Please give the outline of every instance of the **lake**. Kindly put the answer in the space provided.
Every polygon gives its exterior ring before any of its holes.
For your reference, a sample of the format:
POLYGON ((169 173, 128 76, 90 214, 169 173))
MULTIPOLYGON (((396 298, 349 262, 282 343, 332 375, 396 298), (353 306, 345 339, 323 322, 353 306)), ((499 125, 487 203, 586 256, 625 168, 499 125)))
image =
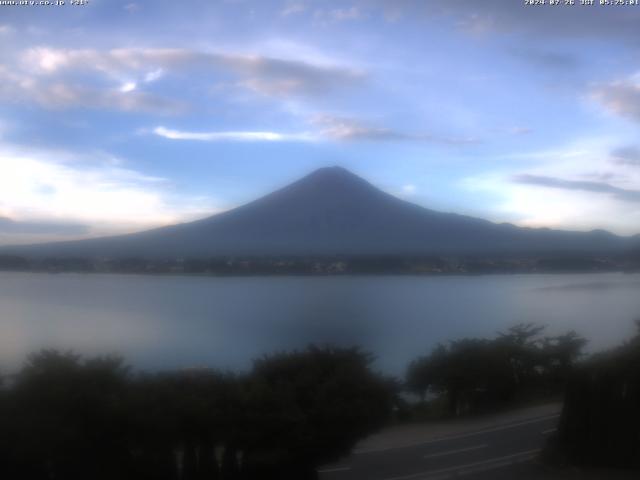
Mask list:
POLYGON ((232 369, 249 368, 252 359, 264 353, 303 347, 312 342, 360 346, 376 355, 375 367, 388 374, 402 375, 410 359, 425 353, 438 342, 469 336, 490 336, 519 322, 535 322, 548 325, 548 333, 554 334, 573 329, 590 340, 589 347, 592 351, 616 345, 635 332, 634 319, 640 318, 640 274, 547 274, 466 276, 238 277, 139 276, 135 275, 0 273, 0 371, 15 369, 29 352, 46 347, 69 349, 89 354, 115 352, 124 355, 128 362, 138 369, 159 369, 208 366, 232 369))

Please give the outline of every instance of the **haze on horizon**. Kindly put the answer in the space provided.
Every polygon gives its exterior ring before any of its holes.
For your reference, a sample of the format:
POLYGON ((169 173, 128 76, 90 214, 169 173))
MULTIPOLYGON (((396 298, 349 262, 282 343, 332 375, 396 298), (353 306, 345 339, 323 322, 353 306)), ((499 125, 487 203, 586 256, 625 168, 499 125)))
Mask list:
POLYGON ((87 6, 41 7, 0 7, 0 244, 30 243, 127 232, 199 218, 246 203, 325 165, 342 165, 388 192, 428 208, 472 215, 499 222, 577 230, 605 229, 624 235, 640 233, 640 58, 638 54, 640 7, 527 7, 509 0, 470 1, 380 0, 325 1, 235 0, 177 2, 92 0, 87 6))

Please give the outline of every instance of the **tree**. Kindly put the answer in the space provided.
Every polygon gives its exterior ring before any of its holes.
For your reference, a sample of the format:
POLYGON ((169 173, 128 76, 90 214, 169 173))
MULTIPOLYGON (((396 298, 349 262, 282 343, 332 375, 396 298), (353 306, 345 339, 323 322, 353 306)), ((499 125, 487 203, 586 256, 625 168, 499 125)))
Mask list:
POLYGON ((127 465, 126 430, 121 413, 126 389, 127 369, 119 358, 97 358, 84 363, 78 355, 48 350, 29 356, 25 366, 18 374, 8 400, 8 413, 11 419, 9 429, 13 446, 13 461, 10 467, 19 478, 63 478, 72 480, 90 477, 97 479, 126 478, 127 465))
POLYGON ((355 348, 349 349, 311 346, 305 351, 266 356, 256 361, 250 379, 247 427, 244 437, 245 463, 249 472, 262 472, 254 478, 300 479, 315 478, 318 465, 336 460, 350 451, 358 440, 381 427, 391 412, 393 394, 386 380, 370 370, 371 357, 355 348))
POLYGON ((413 391, 423 395, 427 392, 447 396, 449 413, 455 416, 475 410, 482 404, 493 403, 504 400, 511 395, 513 381, 508 360, 503 351, 497 347, 496 342, 483 339, 464 339, 450 342, 448 346, 438 345, 431 354, 415 361, 410 365, 407 376, 410 387, 413 391))
POLYGON ((613 350, 595 355, 571 373, 566 390, 562 415, 559 424, 558 433, 547 450, 547 457, 563 463, 609 467, 640 468, 640 323, 638 321, 638 334, 623 345, 613 350))
POLYGON ((537 374, 536 368, 540 363, 540 335, 547 327, 530 323, 520 323, 508 329, 507 332, 501 332, 498 334, 497 343, 507 358, 510 365, 513 376, 513 380, 517 386, 521 387, 532 381, 537 374))
POLYGON ((541 356, 543 360, 543 366, 546 370, 549 381, 556 383, 563 383, 568 378, 573 366, 582 356, 582 352, 588 341, 572 330, 562 335, 554 337, 545 337, 541 346, 541 356))
POLYGON ((555 389, 561 389, 570 369, 580 356, 586 341, 572 331, 556 337, 540 337, 544 327, 528 323, 516 325, 493 339, 476 339, 470 338, 452 341, 446 345, 440 344, 428 355, 416 359, 408 366, 405 384, 408 390, 419 395, 423 401, 428 393, 446 398, 450 415, 456 416, 480 410, 492 409, 513 400, 522 395, 547 394, 555 389))
POLYGON ((195 369, 173 372, 133 375, 119 358, 109 357, 83 358, 79 355, 48 350, 31 355, 9 389, 0 391, 1 464, 8 477, 24 480, 78 479, 165 480, 302 479, 315 477, 317 466, 348 453, 356 441, 380 426, 390 413, 393 396, 389 381, 370 370, 371 357, 357 349, 321 348, 311 347, 305 351, 272 355, 257 360, 250 375, 234 375, 209 369, 195 369))
POLYGON ((236 430, 242 422, 243 408, 242 379, 235 375, 210 369, 192 369, 182 371, 140 375, 133 384, 130 395, 131 441, 132 451, 136 452, 136 478, 141 479, 175 478, 179 476, 183 480, 206 478, 210 480, 220 477, 221 469, 215 451, 230 450, 237 434, 236 430))

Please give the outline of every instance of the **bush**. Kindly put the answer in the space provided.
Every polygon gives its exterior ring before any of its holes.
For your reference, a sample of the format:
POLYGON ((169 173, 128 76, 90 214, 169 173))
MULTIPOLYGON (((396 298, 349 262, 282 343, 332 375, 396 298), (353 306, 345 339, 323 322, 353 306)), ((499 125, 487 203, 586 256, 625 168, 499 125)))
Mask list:
POLYGON ((393 396, 389 383, 370 369, 370 357, 356 349, 320 348, 310 347, 305 351, 272 355, 257 360, 252 371, 245 375, 232 375, 208 369, 141 375, 133 375, 119 358, 84 358, 71 353, 44 351, 31 356, 10 387, 0 390, 0 457, 4 477, 31 480, 58 478, 68 480, 93 479, 172 480, 217 479, 303 479, 316 477, 316 466, 347 454, 357 441, 382 425, 390 413, 393 396))
POLYGON ((640 334, 624 346, 604 354, 597 355, 574 373, 569 381, 565 397, 565 402, 557 435, 547 450, 547 456, 558 463, 612 467, 640 468, 640 334))

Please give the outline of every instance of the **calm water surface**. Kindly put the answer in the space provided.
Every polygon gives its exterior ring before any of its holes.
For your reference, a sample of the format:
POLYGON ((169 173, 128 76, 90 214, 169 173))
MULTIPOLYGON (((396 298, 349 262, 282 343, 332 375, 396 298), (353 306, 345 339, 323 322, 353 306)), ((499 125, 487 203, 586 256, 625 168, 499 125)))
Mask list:
POLYGON ((468 336, 490 336, 518 322, 537 322, 549 325, 549 334, 574 329, 589 339, 592 351, 616 345, 634 332, 634 319, 640 318, 640 275, 615 274, 549 275, 441 276, 271 277, 229 278, 164 276, 0 273, 0 371, 16 367, 27 353, 43 347, 65 348, 87 353, 119 352, 135 367, 147 369, 204 366, 236 369, 250 367, 251 359, 268 352, 303 347, 311 342, 361 346, 377 355, 376 366, 386 373, 401 374, 411 359, 426 352, 437 342, 468 336))

